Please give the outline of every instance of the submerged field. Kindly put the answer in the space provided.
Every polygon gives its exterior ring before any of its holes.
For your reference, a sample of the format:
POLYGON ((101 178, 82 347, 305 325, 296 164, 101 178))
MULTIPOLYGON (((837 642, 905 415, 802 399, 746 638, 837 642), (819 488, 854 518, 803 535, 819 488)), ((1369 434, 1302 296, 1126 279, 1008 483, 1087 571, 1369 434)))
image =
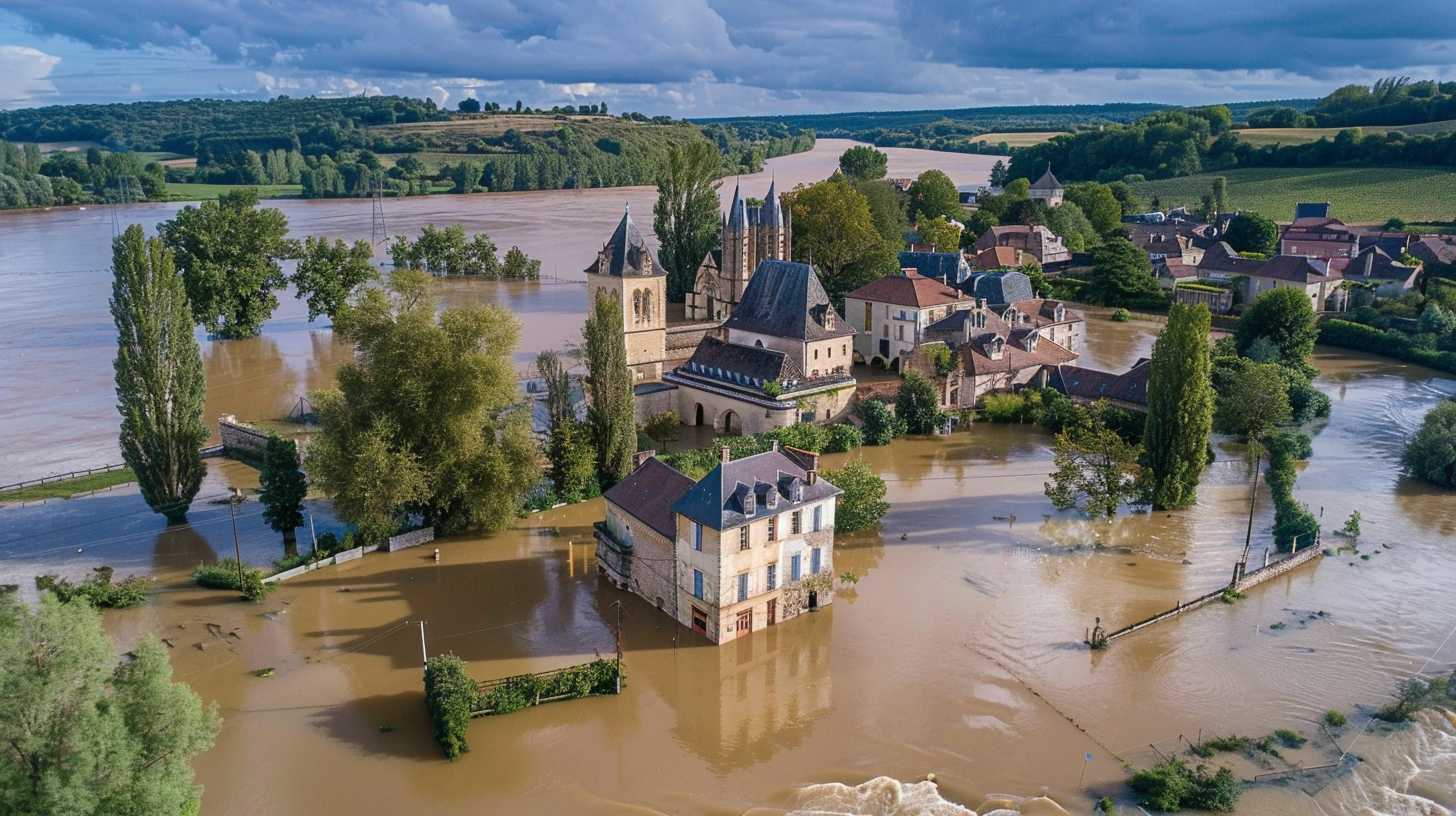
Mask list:
POLYGON ((1394 216, 1409 221, 1446 221, 1456 217, 1456 172, 1443 167, 1365 167, 1357 168, 1250 168, 1137 183, 1132 186, 1149 208, 1155 195, 1161 208, 1198 205, 1201 196, 1210 191, 1213 177, 1223 176, 1228 179, 1230 203, 1235 209, 1252 210, 1279 221, 1290 220, 1296 202, 1327 201, 1333 204, 1333 215, 1349 223, 1381 223, 1394 216))

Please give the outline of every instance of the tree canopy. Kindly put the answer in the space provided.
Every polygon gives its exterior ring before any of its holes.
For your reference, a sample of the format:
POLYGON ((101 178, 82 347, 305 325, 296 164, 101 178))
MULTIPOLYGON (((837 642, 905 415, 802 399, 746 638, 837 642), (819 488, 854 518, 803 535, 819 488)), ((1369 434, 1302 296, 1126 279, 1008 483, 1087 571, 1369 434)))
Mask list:
POLYGON ((877 230, 871 216, 869 201, 845 178, 837 176, 811 185, 798 187, 786 197, 792 216, 794 234, 793 251, 796 260, 813 263, 823 274, 823 283, 831 297, 837 300, 859 286, 892 271, 895 256, 877 230))
POLYGON ((839 169, 846 176, 859 181, 882 179, 887 173, 888 155, 868 145, 855 145, 841 154, 839 161, 839 169))
POLYGON ((1211 383, 1210 314, 1205 306, 1175 303, 1170 306, 1168 321, 1154 345, 1150 364, 1148 388, 1148 412, 1144 432, 1144 475, 1149 499, 1156 510, 1188 507, 1196 501, 1196 489, 1206 464, 1214 406, 1214 396, 1211 383))
POLYGON ((835 510, 835 528, 837 532, 847 533, 866 529, 878 523, 880 519, 889 509, 889 505, 884 499, 886 492, 885 482, 861 459, 853 459, 838 469, 826 470, 822 477, 843 491, 837 502, 835 510))
POLYGON ((367 241, 359 240, 351 246, 340 240, 309 236, 303 245, 300 259, 292 279, 298 299, 306 300, 310 322, 321 316, 333 317, 355 292, 363 285, 376 277, 377 272, 371 261, 372 248, 367 241))
POLYGON ((1456 490, 1456 401, 1444 401, 1429 411, 1423 419, 1421 427, 1408 441, 1403 456, 1404 465, 1410 474, 1441 487, 1456 490))
POLYGON ((928 434, 933 432, 940 413, 938 409, 939 403, 935 387, 928 379, 915 372, 909 372, 905 376, 898 390, 895 413, 897 418, 904 424, 906 434, 928 434))
POLYGON ((469 528, 497 529, 513 518, 527 489, 539 481, 540 465, 527 411, 521 407, 512 361, 520 324, 510 312, 493 304, 451 308, 438 313, 427 273, 404 268, 391 274, 387 289, 370 289, 336 315, 334 331, 354 344, 357 358, 339 369, 337 389, 316 395, 320 426, 308 449, 309 475, 332 498, 341 517, 355 524, 366 541, 377 541, 394 532, 405 515, 415 514, 444 534, 469 528))
POLYGON ((686 292, 692 288, 697 266, 718 241, 719 213, 718 178, 722 163, 719 152, 707 141, 695 141, 682 145, 673 145, 669 147, 657 181, 658 198, 654 206, 654 230, 660 241, 658 256, 667 273, 667 300, 682 303, 686 292))
POLYGON ((1112 517, 1123 503, 1136 495, 1137 462, 1140 452, 1139 447, 1124 440, 1106 421, 1106 405, 1100 404, 1088 413, 1086 420, 1069 426, 1057 435, 1054 444, 1054 462, 1056 469, 1051 475, 1052 481, 1045 484, 1045 493, 1057 509, 1081 507, 1091 516, 1112 517))
POLYGON ((1301 288, 1277 288, 1260 294, 1241 316, 1235 334, 1237 348, 1241 354, 1246 354, 1256 341, 1262 338, 1272 343, 1278 349, 1281 363, 1297 370, 1305 370, 1319 334, 1317 319, 1310 299, 1301 288))
POLYGON ((1287 382, 1280 366, 1274 363, 1258 363, 1243 358, 1220 379, 1214 423, 1218 431, 1257 441, 1281 424, 1289 422, 1293 415, 1288 393, 1287 382))
POLYGON ((1237 252, 1253 252, 1271 256, 1278 251, 1279 228, 1271 219, 1257 213, 1250 212, 1237 215, 1231 219, 1223 239, 1237 252))
POLYGON ((305 523, 302 507, 308 487, 295 442, 272 435, 266 445, 263 464, 260 474, 260 501, 263 507, 263 517, 270 527, 282 535, 285 546, 285 556, 297 555, 295 530, 305 523))
POLYGON ((1146 253, 1125 238, 1113 237, 1093 251, 1093 267, 1082 295, 1089 302, 1099 305, 1137 307, 1162 296, 1146 253))
POLYGON ((596 455, 598 479, 603 488, 609 487, 630 473, 632 456, 637 451, 633 377, 627 363, 622 304, 615 298, 598 295, 583 328, 583 351, 587 368, 587 388, 591 399, 588 414, 596 455))
POLYGON ((915 223, 940 216, 950 219, 956 219, 960 214, 961 208, 958 190, 947 174, 939 170, 931 169, 922 172, 910 186, 908 191, 910 220, 915 223))

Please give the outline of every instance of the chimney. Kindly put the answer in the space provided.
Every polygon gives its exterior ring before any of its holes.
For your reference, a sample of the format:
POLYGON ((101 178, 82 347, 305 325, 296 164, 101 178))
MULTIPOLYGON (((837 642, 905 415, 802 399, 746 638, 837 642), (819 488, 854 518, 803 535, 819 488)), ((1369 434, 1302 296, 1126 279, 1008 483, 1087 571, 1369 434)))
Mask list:
POLYGON ((632 462, 633 470, 638 469, 650 459, 654 457, 656 453, 655 449, 640 451, 634 454, 632 462))
POLYGON ((806 471, 805 483, 810 486, 816 484, 817 480, 817 468, 811 468, 806 471))
POLYGON ((720 449, 720 462, 725 465, 731 461, 731 448, 727 446, 722 446, 720 449))
POLYGON ((780 449, 780 443, 778 439, 773 439, 771 445, 771 450, 777 453, 780 449))

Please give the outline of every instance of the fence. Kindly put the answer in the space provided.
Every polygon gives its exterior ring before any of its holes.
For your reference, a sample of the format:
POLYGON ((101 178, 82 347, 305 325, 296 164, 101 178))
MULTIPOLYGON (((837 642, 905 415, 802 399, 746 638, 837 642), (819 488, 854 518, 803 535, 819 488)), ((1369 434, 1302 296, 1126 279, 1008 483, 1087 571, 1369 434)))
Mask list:
POLYGON ((110 464, 93 468, 88 468, 29 480, 25 480, 0 486, 0 493, 73 479, 91 475, 116 471, 127 468, 126 464, 110 464))
POLYGON ((476 684, 476 700, 480 707, 470 712, 471 718, 509 713, 528 707, 559 701, 620 693, 622 685, 621 660, 619 656, 613 660, 602 659, 548 671, 482 681, 476 684))

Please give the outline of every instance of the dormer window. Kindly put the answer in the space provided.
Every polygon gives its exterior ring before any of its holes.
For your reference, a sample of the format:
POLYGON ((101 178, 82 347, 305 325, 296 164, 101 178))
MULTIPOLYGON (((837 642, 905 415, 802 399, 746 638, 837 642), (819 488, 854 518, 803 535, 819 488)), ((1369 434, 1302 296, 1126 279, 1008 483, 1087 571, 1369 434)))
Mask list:
POLYGON ((756 500, 753 491, 746 491, 743 498, 744 515, 751 516, 755 513, 756 500))
POLYGON ((796 482, 794 486, 794 502, 802 502, 804 495, 804 485, 800 482, 796 482))

